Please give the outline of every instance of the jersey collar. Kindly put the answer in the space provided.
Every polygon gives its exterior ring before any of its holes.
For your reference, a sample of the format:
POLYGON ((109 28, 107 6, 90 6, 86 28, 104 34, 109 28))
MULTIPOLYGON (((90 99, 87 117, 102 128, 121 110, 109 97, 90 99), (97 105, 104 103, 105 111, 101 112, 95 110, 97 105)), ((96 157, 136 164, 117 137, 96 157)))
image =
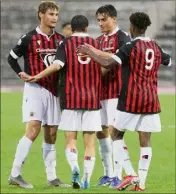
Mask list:
POLYGON ((114 34, 119 31, 119 27, 117 26, 113 31, 112 33, 108 34, 104 34, 104 36, 110 36, 114 34))
POLYGON ((141 36, 137 37, 133 40, 141 39, 140 40, 148 41, 152 40, 148 37, 139 37, 141 36))
POLYGON ((38 33, 44 36, 49 40, 49 39, 53 34, 54 36, 55 31, 53 30, 52 34, 48 37, 48 35, 41 31, 40 27, 38 26, 36 29, 37 33, 38 33))
POLYGON ((77 32, 71 35, 74 36, 79 36, 83 37, 90 36, 86 33, 81 32, 77 32))

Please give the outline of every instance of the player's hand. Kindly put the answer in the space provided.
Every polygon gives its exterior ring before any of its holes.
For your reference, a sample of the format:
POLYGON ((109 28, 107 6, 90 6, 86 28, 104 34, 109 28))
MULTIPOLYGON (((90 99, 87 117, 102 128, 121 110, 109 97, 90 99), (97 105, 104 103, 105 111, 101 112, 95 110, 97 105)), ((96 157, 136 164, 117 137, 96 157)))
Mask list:
POLYGON ((85 47, 86 46, 92 51, 97 54, 99 54, 99 50, 92 46, 92 45, 85 43, 85 47))
POLYGON ((80 55, 83 56, 88 55, 88 51, 91 49, 87 46, 85 45, 81 45, 77 47, 76 52, 79 57, 80 55))
POLYGON ((79 56, 83 58, 91 57, 87 54, 83 53, 78 53, 77 56, 79 56))
POLYGON ((33 83, 38 81, 40 79, 36 76, 31 76, 25 81, 28 82, 33 83))
POLYGON ((22 80, 27 81, 31 76, 24 72, 21 72, 18 74, 22 80))
POLYGON ((84 45, 92 49, 95 48, 93 46, 87 43, 84 44, 84 45))

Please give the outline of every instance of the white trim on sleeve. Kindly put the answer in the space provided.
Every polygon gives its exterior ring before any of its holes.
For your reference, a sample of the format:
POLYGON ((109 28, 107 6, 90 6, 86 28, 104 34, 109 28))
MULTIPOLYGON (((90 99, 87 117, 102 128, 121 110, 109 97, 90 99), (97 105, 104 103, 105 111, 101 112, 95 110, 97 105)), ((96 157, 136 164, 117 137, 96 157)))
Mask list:
POLYGON ((117 60, 117 63, 121 65, 122 63, 121 59, 117 56, 116 55, 112 55, 112 57, 116 62, 117 60))
POLYGON ((57 64, 63 67, 65 64, 66 63, 64 63, 60 60, 55 60, 54 59, 53 64, 57 64))
POLYGON ((171 61, 171 57, 168 65, 169 66, 171 66, 172 62, 171 61))
POLYGON ((15 54, 13 50, 12 51, 11 49, 10 54, 14 59, 18 59, 19 57, 15 54))

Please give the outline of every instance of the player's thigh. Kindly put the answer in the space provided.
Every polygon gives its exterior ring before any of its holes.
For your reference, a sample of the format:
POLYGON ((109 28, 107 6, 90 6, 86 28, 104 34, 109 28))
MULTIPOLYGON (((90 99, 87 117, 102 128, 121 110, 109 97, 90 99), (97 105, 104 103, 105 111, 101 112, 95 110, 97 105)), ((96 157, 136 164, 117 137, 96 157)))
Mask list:
POLYGON ((44 105, 42 101, 41 90, 40 86, 37 84, 35 84, 25 83, 23 97, 22 112, 23 118, 23 122, 27 122, 35 120, 37 121, 41 121, 43 120, 44 112, 44 105))
POLYGON ((46 124, 50 126, 54 126, 59 125, 61 117, 61 112, 60 105, 58 97, 54 96, 52 93, 45 89, 43 91, 43 100, 45 108, 45 113, 42 124, 44 125, 46 124))
POLYGON ((73 110, 65 109, 62 111, 61 118, 59 126, 59 129, 66 131, 81 131, 82 113, 82 111, 77 110, 73 110))
POLYGON ((136 129, 137 131, 148 132, 161 132, 161 123, 159 114, 158 113, 156 114, 146 114, 141 115, 141 117, 136 129))
POLYGON ((82 130, 83 131, 91 131, 93 132, 102 131, 101 122, 100 110, 93 110, 89 111, 83 111, 81 123, 82 127, 81 126, 82 130))
POLYGON ((115 120, 114 124, 114 128, 119 129, 117 130, 125 132, 124 131, 126 130, 135 131, 135 130, 140 118, 140 114, 135 114, 124 112, 117 110, 116 111, 115 120))

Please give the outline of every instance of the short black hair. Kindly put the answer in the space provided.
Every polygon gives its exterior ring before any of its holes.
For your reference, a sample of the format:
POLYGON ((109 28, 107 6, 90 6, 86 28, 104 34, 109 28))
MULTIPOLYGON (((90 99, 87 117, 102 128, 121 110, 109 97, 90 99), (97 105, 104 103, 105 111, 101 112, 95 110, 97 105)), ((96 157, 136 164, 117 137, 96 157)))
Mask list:
POLYGON ((132 24, 137 28, 141 30, 143 30, 147 29, 147 27, 151 25, 151 21, 149 17, 146 13, 142 12, 136 12, 132 14, 131 15, 129 19, 131 23, 132 24))
POLYGON ((113 5, 109 4, 102 6, 98 8, 96 12, 96 16, 99 14, 106 14, 111 17, 117 17, 117 11, 113 5))
POLYGON ((66 27, 67 25, 71 25, 71 22, 65 22, 62 24, 62 28, 66 27))
POLYGON ((81 32, 85 31, 85 28, 88 27, 89 23, 87 18, 85 16, 81 15, 77 15, 73 17, 71 21, 71 25, 72 31, 77 31, 81 32))

